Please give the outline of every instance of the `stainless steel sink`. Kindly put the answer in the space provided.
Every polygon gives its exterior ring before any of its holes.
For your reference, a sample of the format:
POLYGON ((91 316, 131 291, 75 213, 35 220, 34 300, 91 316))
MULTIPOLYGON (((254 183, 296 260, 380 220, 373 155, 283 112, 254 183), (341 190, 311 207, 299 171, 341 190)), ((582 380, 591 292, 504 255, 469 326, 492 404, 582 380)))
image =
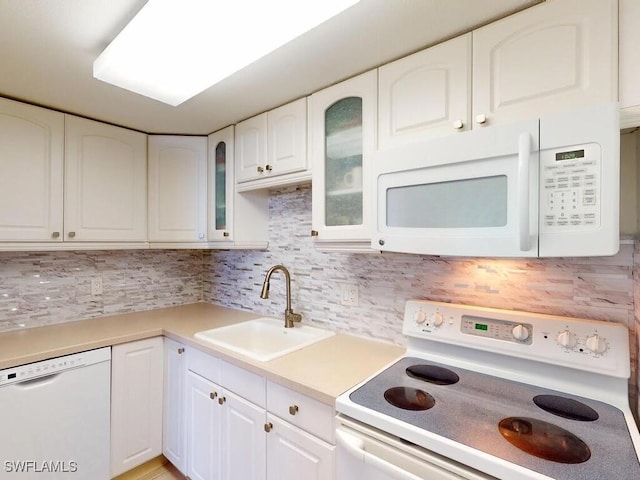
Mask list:
POLYGON ((333 336, 335 332, 305 325, 298 324, 291 328, 284 328, 283 320, 269 317, 262 317, 257 319, 232 325, 199 332, 193 336, 198 339, 248 357, 255 360, 265 362, 279 357, 333 336))

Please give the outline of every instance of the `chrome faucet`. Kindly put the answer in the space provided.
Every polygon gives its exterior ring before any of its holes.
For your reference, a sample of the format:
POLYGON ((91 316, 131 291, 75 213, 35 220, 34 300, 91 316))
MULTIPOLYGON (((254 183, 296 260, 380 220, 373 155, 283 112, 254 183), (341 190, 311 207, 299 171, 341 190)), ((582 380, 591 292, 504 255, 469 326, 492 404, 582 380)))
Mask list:
POLYGON ((287 306, 284 313, 285 319, 285 328, 292 328, 295 322, 300 322, 302 319, 302 315, 294 313, 291 307, 291 292, 290 275, 288 269, 282 265, 275 265, 268 270, 262 288, 260 296, 263 300, 269 298, 270 279, 273 273, 277 270, 283 271, 286 281, 286 290, 287 306))

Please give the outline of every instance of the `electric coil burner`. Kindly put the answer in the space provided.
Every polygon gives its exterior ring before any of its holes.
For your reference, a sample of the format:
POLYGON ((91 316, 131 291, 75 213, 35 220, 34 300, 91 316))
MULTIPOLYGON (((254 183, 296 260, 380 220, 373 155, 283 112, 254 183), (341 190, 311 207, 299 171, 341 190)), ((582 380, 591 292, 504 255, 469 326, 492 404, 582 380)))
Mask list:
MULTIPOLYGON (((414 445, 432 454, 458 475, 432 478, 490 479, 619 480, 640 479, 640 437, 629 408, 627 380, 630 374, 628 330, 620 324, 410 300, 406 307, 403 332, 408 336, 408 350, 405 356, 362 384, 340 396, 337 401, 339 438, 361 435, 372 426, 378 436, 402 439, 399 445, 414 445)), ((352 480, 347 476, 338 474, 338 480, 352 480)), ((421 478, 408 474, 396 478, 421 478)))

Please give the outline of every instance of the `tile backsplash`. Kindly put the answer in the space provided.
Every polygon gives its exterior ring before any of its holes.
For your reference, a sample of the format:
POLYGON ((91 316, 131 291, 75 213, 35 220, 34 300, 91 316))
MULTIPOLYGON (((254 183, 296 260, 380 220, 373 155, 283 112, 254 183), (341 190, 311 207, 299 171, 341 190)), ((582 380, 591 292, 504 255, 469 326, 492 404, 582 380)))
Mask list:
POLYGON ((640 246, 622 245, 617 256, 597 258, 516 259, 488 259, 388 254, 330 254, 316 251, 311 240, 311 186, 300 186, 272 191, 270 199, 270 246, 268 251, 143 250, 56 252, 0 252, 0 332, 107 315, 203 301, 274 316, 281 316, 285 307, 285 283, 279 271, 272 277, 270 299, 262 300, 258 295, 268 267, 280 263, 290 268, 292 279, 292 301, 294 310, 303 314, 305 321, 329 328, 403 344, 401 331, 404 303, 409 297, 613 321, 627 325, 632 333, 632 392, 638 392, 637 352, 640 329, 640 246), (341 287, 343 283, 358 285, 358 306, 341 306, 341 287), (102 277, 103 295, 91 295, 91 279, 102 277))

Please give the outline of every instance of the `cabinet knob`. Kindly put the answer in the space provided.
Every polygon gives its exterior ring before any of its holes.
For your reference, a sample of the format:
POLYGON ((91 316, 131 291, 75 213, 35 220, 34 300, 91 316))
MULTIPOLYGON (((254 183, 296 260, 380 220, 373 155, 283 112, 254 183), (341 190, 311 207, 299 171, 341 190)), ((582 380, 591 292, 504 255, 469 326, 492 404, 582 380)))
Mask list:
POLYGON ((223 237, 228 237, 230 236, 229 232, 223 232, 223 237))
POLYGON ((178 348, 177 353, 179 354, 183 354, 185 350, 183 347, 179 347, 181 348, 178 348))
POLYGON ((269 433, 273 428, 273 424, 269 422, 264 425, 264 428, 265 432, 269 433))
POLYGON ((218 399, 218 403, 221 405, 223 405, 226 401, 226 397, 221 397, 218 399))
POLYGON ((59 238, 60 236, 60 232, 58 231, 54 231, 56 232, 53 232, 51 236, 53 237, 51 238, 59 238))
POLYGON ((210 392, 210 399, 214 400, 218 395, 217 392, 210 392))
POLYGON ((257 168, 257 172, 259 173, 263 173, 264 172, 264 168, 262 166, 258 166, 257 168))
POLYGON ((300 408, 296 405, 293 405, 289 407, 289 414, 291 415, 295 415, 298 413, 299 409, 300 408))
POLYGON ((273 167, 271 165, 267 164, 266 166, 266 170, 268 171, 272 171, 273 167))
POLYGON ((487 118, 485 114, 477 114, 475 118, 476 123, 481 124, 483 124, 487 122, 487 118))
POLYGON ((463 124, 462 120, 455 120, 453 123, 453 128, 456 129, 462 129, 464 124, 463 124))
POLYGON ((205 234, 203 233, 199 233, 198 236, 200 240, 206 239, 205 238, 205 234))
POLYGON ((75 238, 76 236, 76 232, 72 231, 68 233, 68 237, 71 238, 75 238))
POLYGON ((317 237, 319 234, 317 230, 311 230, 311 236, 313 237, 317 237))

